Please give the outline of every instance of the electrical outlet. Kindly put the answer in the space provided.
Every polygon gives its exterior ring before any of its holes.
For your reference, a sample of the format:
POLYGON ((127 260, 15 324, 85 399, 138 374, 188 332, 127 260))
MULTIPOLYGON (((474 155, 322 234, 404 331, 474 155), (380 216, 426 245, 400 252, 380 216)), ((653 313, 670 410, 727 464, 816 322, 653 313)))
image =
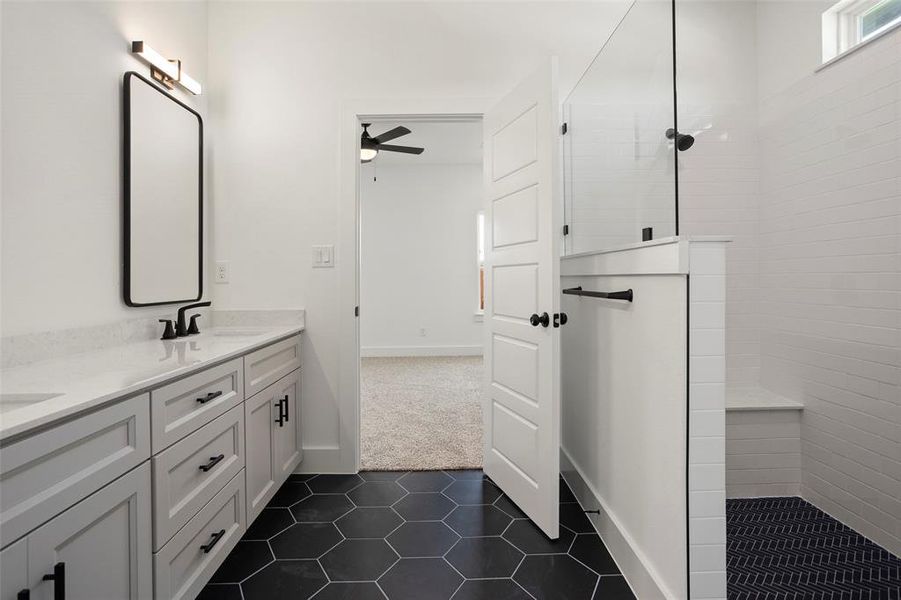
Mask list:
POLYGON ((229 283, 229 262, 225 261, 217 261, 215 269, 215 283, 229 283))

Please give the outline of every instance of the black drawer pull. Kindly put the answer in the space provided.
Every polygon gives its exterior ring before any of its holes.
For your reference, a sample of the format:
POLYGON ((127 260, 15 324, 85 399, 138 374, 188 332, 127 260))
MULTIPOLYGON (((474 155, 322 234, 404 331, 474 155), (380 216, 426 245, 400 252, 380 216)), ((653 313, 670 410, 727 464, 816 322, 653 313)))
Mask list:
POLYGON ((42 578, 43 581, 53 581, 54 587, 53 600, 65 600, 66 577, 65 570, 65 562, 60 562, 53 566, 54 568, 53 574, 45 574, 42 578))
POLYGON ((225 454, 221 454, 214 457, 210 457, 210 462, 204 465, 199 466, 199 469, 204 472, 208 472, 216 465, 225 458, 225 454))
POLYGON ((17 593, 16 600, 30 600, 30 590, 28 589, 23 589, 17 593))
POLYGON ((201 544, 200 549, 205 553, 209 553, 213 548, 221 539, 225 535, 226 529, 222 529, 216 533, 212 534, 212 539, 208 544, 202 545, 201 544))
POLYGON ((286 398, 278 399, 277 405, 278 409, 278 418, 273 422, 278 423, 279 427, 283 427, 284 423, 287 419, 285 405, 284 407, 286 398))
POLYGON ((204 404, 222 395, 224 391, 220 391, 210 392, 204 397, 195 399, 201 404, 204 404))
POLYGON ((280 401, 284 403, 284 417, 286 422, 290 421, 289 414, 289 396, 285 394, 285 397, 280 401))

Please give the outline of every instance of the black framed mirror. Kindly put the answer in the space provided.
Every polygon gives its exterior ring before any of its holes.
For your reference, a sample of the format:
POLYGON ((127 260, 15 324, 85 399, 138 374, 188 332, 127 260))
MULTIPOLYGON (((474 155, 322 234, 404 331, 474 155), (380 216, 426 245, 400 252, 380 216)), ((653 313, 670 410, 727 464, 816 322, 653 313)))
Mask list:
POLYGON ((200 300, 203 291, 203 122, 200 114, 136 72, 127 72, 124 78, 124 301, 129 306, 147 306, 200 300))

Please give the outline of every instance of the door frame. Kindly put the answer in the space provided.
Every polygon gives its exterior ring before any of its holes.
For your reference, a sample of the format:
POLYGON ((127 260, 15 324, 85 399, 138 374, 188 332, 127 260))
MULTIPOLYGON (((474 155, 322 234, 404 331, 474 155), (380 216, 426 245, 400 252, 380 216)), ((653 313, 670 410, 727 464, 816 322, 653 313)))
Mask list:
POLYGON ((360 259, 360 180, 359 157, 360 123, 391 120, 432 121, 470 119, 481 119, 486 111, 492 107, 497 99, 483 98, 455 99, 358 99, 344 102, 341 113, 338 173, 340 180, 339 194, 338 235, 335 264, 338 271, 339 301, 338 378, 337 382, 339 446, 330 453, 334 458, 326 464, 317 464, 318 472, 357 473, 361 467, 360 380, 360 352, 359 319, 355 312, 359 305, 360 259))

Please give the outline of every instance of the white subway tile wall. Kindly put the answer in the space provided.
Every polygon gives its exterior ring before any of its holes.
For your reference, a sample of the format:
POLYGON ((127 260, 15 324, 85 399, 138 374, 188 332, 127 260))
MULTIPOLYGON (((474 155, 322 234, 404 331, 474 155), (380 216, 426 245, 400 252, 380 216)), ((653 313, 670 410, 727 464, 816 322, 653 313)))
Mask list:
POLYGON ((726 480, 725 450, 726 440, 725 388, 726 374, 723 339, 725 334, 726 242, 692 243, 690 247, 689 310, 689 446, 688 450, 689 530, 689 578, 692 599, 724 599, 726 595, 726 523, 725 514, 726 480))
MULTIPOLYGON (((896 554, 901 554, 901 325, 901 103, 901 31, 897 31, 762 100, 760 111, 760 240, 761 384, 804 405, 801 427, 801 494, 808 500, 896 554)), ((744 425, 733 424, 728 432, 743 430, 744 425)), ((739 482, 730 473, 730 484, 739 482)))

